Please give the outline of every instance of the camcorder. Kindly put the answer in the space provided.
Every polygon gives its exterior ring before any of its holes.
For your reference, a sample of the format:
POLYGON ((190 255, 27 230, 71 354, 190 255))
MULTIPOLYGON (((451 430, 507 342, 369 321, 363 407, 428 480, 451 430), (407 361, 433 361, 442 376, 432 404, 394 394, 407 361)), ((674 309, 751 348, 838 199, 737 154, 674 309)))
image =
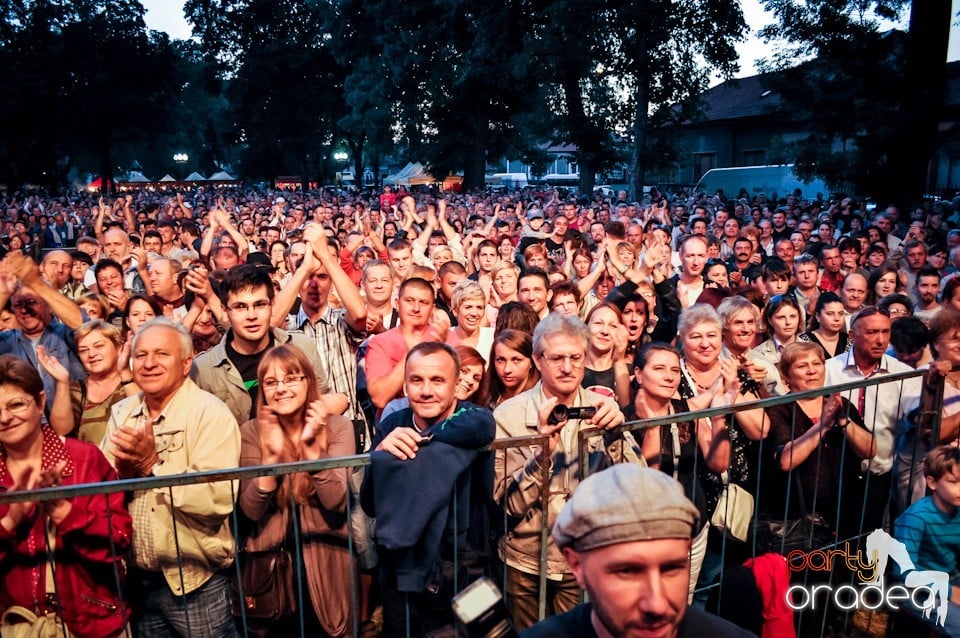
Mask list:
POLYGON ((548 418, 548 424, 555 425, 570 420, 584 420, 592 418, 597 412, 596 408, 592 407, 569 407, 562 404, 558 404, 552 410, 548 418))

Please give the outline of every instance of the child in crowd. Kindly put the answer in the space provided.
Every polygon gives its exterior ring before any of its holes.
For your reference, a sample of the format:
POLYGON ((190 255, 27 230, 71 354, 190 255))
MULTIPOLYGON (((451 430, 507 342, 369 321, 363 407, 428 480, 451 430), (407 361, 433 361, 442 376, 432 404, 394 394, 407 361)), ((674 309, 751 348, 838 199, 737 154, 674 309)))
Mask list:
MULTIPOLYGON (((920 571, 948 573, 950 581, 950 600, 942 630, 949 636, 960 636, 960 569, 957 562, 960 557, 960 515, 957 510, 960 505, 960 448, 949 445, 942 445, 929 452, 924 459, 923 471, 930 494, 914 503, 896 519, 894 533, 896 539, 904 544, 914 566, 900 566, 901 577, 910 585, 910 574, 920 571)), ((937 614, 932 612, 929 621, 936 622, 937 614)), ((913 586, 930 585, 926 582, 917 582, 913 586)))

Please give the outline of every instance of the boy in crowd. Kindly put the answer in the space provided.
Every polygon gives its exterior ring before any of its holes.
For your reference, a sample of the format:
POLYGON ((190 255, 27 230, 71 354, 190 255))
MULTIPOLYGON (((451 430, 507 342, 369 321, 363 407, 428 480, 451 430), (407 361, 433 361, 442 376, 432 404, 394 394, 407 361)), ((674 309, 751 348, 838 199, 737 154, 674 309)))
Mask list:
POLYGON ((904 544, 913 564, 900 567, 900 575, 907 585, 921 577, 924 582, 916 582, 915 586, 931 585, 922 572, 941 572, 948 575, 950 582, 950 601, 936 601, 941 605, 948 602, 945 618, 933 612, 928 620, 932 625, 941 617, 946 623, 936 629, 950 636, 960 635, 960 569, 957 564, 960 553, 960 516, 957 511, 960 504, 960 448, 943 444, 929 452, 924 460, 923 471, 930 494, 911 505, 896 519, 894 533, 896 539, 904 544))

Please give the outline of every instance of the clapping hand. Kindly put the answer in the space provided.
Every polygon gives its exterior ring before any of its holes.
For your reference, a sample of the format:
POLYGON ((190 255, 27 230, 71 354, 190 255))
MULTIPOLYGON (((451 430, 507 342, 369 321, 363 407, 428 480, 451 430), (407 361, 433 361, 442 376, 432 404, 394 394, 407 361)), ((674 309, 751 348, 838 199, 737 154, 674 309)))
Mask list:
POLYGON ((328 421, 329 414, 323 401, 314 401, 308 406, 304 427, 301 433, 301 442, 305 458, 309 460, 315 460, 325 457, 327 453, 329 436, 328 421))

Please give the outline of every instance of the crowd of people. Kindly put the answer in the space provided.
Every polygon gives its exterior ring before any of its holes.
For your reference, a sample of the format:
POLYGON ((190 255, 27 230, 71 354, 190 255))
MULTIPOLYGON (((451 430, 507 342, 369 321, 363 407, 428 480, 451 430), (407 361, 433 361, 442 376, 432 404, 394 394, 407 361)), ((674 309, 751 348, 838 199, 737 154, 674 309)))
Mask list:
MULTIPOLYGON (((682 600, 668 610, 653 604, 636 624, 649 629, 681 621, 688 601, 699 609, 726 569, 751 557, 755 544, 716 522, 732 485, 754 497, 761 522, 818 514, 837 541, 886 527, 931 488, 922 466, 928 451, 960 438, 960 200, 903 211, 855 200, 731 199, 715 195, 573 198, 553 190, 460 194, 412 193, 387 187, 378 193, 197 191, 170 196, 145 191, 117 197, 18 195, 4 199, 0 302, 0 488, 8 491, 340 457, 371 452, 370 466, 223 482, 0 506, 0 605, 56 614, 76 636, 234 636, 242 626, 254 635, 284 636, 305 626, 308 635, 424 635, 450 625, 452 591, 486 573, 501 583, 511 621, 521 631, 539 620, 540 572, 546 571, 548 617, 574 611, 586 583, 580 556, 554 525, 584 476, 612 464, 646 465, 677 481, 689 504, 678 528, 689 534, 682 600), (300 607, 265 620, 236 589, 233 562, 294 546, 293 580, 302 591, 300 607), (922 369, 928 372, 856 389, 646 428, 642 421, 922 369), (530 435, 547 440, 488 452, 491 442, 530 435), (554 531, 541 560, 543 518, 554 531)), ((597 616, 609 636, 626 631, 597 616)))

